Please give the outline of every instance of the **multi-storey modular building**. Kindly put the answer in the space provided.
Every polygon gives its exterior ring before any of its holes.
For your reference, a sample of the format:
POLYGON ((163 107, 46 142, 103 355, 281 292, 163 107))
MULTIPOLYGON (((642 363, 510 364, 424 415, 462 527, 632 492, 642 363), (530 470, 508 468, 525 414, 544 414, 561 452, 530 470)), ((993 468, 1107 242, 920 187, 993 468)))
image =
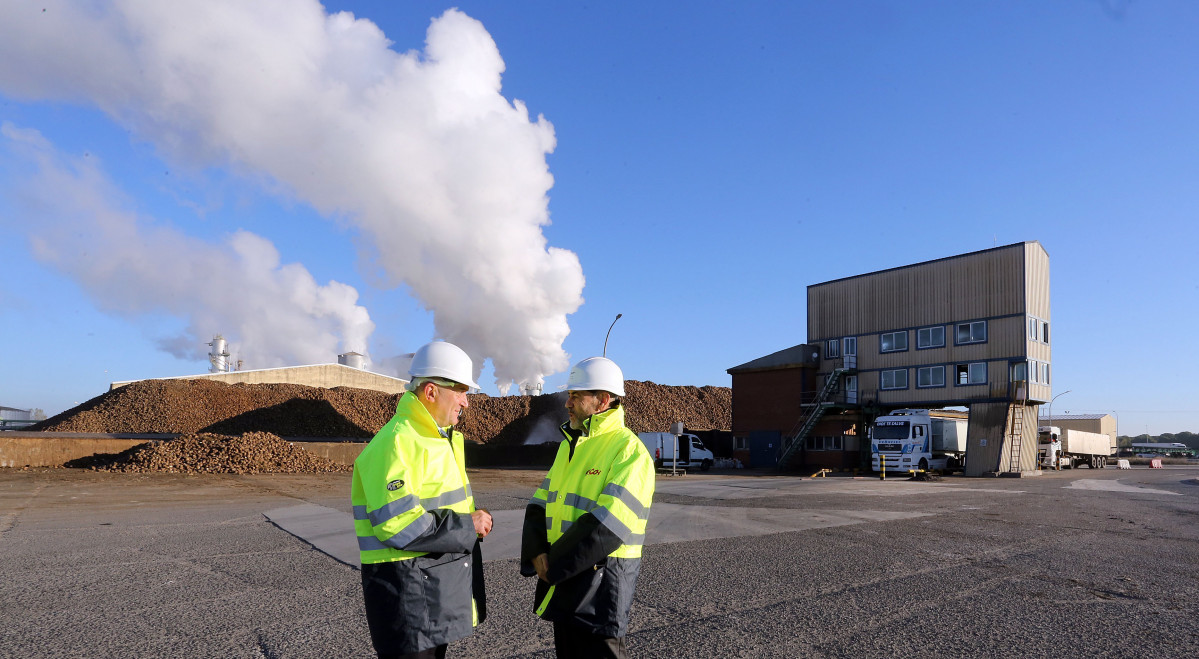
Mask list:
POLYGON ((935 408, 965 406, 970 412, 966 474, 1018 472, 1035 469, 1037 406, 1051 399, 1049 259, 1041 244, 1034 240, 811 285, 807 290, 807 342, 801 351, 813 354, 814 387, 799 400, 799 414, 791 428, 753 428, 753 403, 739 400, 739 390, 753 389, 768 371, 751 368, 760 359, 728 370, 733 376, 734 438, 768 431, 779 432, 780 458, 791 462, 800 453, 804 465, 821 465, 851 462, 870 446, 860 440, 874 415, 897 408, 935 408), (846 450, 852 444, 859 455, 832 460, 819 451, 846 450), (841 440, 815 442, 812 437, 829 437, 829 432, 840 433, 841 440), (740 424, 737 410, 743 410, 750 422, 740 424))

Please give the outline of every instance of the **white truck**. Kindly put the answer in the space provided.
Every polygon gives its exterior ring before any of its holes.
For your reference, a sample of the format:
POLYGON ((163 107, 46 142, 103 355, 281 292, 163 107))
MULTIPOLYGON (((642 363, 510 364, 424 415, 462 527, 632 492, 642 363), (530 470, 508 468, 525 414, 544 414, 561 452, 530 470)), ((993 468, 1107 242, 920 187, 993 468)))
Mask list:
POLYGON ((967 443, 968 412, 950 410, 898 409, 877 418, 871 428, 871 451, 872 469, 878 473, 884 465, 887 470, 906 471, 912 469, 931 470, 952 470, 962 468, 965 463, 967 443))
POLYGON ((676 465, 674 460, 676 435, 668 432, 644 432, 637 434, 654 459, 655 468, 668 469, 673 467, 682 468, 698 466, 701 471, 706 471, 711 468, 714 463, 714 455, 712 451, 706 448, 700 439, 693 434, 683 433, 677 437, 679 457, 676 465))
POLYGON ((1069 429, 1063 430, 1055 426, 1039 426, 1038 431, 1038 456, 1040 466, 1055 469, 1076 467, 1086 464, 1092 468, 1104 468, 1111 453, 1110 439, 1108 435, 1069 429))

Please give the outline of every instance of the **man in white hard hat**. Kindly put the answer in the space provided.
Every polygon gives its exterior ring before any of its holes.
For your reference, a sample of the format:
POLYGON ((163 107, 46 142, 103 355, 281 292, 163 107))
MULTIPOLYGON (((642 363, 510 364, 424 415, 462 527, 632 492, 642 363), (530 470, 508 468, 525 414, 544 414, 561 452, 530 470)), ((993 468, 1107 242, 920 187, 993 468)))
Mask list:
POLYGON ((453 428, 468 405, 467 392, 476 387, 471 358, 457 346, 442 341, 424 345, 414 354, 406 393, 399 400, 395 416, 377 433, 353 464, 352 504, 362 567, 362 580, 368 625, 374 647, 379 657, 444 657, 449 643, 469 635, 486 614, 479 541, 491 532, 493 520, 485 509, 476 510, 463 459, 463 436, 453 428))
POLYGON ((563 438, 551 470, 526 507, 522 543, 521 574, 538 577, 534 604, 537 615, 553 622, 557 657, 626 657, 625 638, 655 484, 653 459, 637 436, 624 425, 624 378, 619 366, 602 356, 582 360, 572 368, 567 384, 569 421, 562 425, 563 438))

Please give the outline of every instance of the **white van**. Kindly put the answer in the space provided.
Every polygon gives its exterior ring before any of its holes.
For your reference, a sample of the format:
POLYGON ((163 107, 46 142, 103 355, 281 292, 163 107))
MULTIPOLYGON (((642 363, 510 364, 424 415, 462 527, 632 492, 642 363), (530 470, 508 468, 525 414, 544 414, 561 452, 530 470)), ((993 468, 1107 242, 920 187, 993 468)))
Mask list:
MULTIPOLYGON (((701 471, 706 471, 711 468, 714 463, 714 454, 707 448, 697 436, 685 433, 678 436, 678 444, 680 456, 677 465, 680 469, 698 466, 701 471)), ((655 468, 670 468, 675 467, 674 461, 675 435, 668 432, 643 432, 637 434, 654 459, 655 468)))

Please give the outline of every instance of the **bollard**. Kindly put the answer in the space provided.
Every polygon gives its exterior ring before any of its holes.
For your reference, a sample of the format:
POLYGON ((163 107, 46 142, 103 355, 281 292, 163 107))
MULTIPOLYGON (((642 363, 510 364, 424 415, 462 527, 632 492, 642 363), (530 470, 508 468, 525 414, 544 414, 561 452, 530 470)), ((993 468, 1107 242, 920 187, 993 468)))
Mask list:
POLYGON ((885 480, 886 461, 884 457, 880 455, 880 480, 885 480))

